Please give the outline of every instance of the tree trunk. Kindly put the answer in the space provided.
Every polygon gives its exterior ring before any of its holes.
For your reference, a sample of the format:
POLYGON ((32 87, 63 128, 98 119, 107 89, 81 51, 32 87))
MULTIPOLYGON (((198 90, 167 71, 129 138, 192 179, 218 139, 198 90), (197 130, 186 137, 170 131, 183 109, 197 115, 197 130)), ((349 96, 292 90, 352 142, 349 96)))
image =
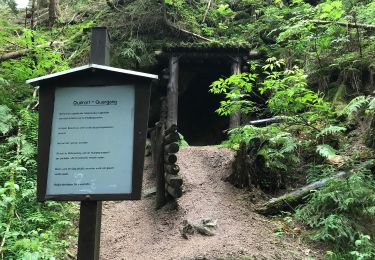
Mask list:
MULTIPOLYGON (((233 128, 241 125, 241 111, 236 111, 230 115, 229 124, 229 128, 233 128)), ((235 57, 232 64, 232 74, 240 74, 241 72, 241 61, 240 57, 235 57)), ((235 85, 234 87, 236 87, 235 85)))
POLYGON ((49 3, 49 26, 51 27, 53 26, 60 15, 60 11, 59 0, 50 0, 49 3))
POLYGON ((235 159, 232 165, 232 172, 230 176, 225 179, 238 188, 245 188, 247 187, 252 188, 252 186, 260 186, 260 179, 263 172, 263 162, 257 153, 261 145, 261 141, 259 138, 255 138, 247 145, 246 143, 242 142, 238 151, 237 152, 235 159))

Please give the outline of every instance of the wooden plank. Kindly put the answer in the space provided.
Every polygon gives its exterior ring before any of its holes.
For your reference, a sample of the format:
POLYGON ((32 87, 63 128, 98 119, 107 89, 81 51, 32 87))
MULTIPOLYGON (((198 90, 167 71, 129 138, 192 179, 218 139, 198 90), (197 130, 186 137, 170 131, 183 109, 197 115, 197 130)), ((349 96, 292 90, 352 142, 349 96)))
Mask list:
POLYGON ((102 201, 83 201, 82 200, 80 210, 79 234, 78 243, 78 247, 77 260, 99 260, 100 237, 101 217, 102 205, 102 201))
POLYGON ((174 175, 177 175, 179 173, 180 169, 180 167, 178 165, 174 164, 166 164, 165 166, 164 164, 164 169, 166 173, 174 175))
POLYGON ((166 189, 169 194, 174 198, 176 198, 176 199, 181 197, 182 195, 182 191, 181 187, 179 188, 175 188, 167 184, 166 185, 166 189))
POLYGON ((177 126, 178 112, 178 91, 179 69, 179 64, 178 57, 174 56, 170 57, 169 63, 170 79, 167 88, 167 104, 168 108, 167 119, 167 128, 171 127, 173 124, 177 126))
POLYGON ((169 185, 175 188, 181 187, 183 183, 182 177, 177 175, 166 174, 165 177, 165 179, 168 184, 169 185))
POLYGON ((173 164, 177 162, 177 156, 174 154, 165 154, 164 157, 164 162, 167 164, 173 164))
POLYGON ((167 145, 165 145, 164 150, 167 153, 177 153, 179 151, 179 147, 178 143, 174 142, 172 143, 171 143, 167 145))
MULTIPOLYGON (((230 115, 229 122, 229 128, 234 128, 240 126, 241 122, 241 113, 240 111, 236 111, 230 115)), ((240 74, 241 72, 241 58, 239 57, 234 57, 233 60, 231 69, 232 74, 240 74)))

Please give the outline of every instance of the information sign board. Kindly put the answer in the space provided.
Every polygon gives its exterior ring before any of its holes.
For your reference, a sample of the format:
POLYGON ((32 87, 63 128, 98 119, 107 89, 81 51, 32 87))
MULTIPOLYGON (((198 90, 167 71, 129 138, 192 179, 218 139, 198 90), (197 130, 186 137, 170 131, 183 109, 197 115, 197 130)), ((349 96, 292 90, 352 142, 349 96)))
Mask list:
POLYGON ((116 86, 66 87, 56 88, 55 95, 50 148, 46 196, 61 195, 88 194, 123 194, 132 192, 132 172, 133 150, 134 122, 134 86, 129 85, 116 86))

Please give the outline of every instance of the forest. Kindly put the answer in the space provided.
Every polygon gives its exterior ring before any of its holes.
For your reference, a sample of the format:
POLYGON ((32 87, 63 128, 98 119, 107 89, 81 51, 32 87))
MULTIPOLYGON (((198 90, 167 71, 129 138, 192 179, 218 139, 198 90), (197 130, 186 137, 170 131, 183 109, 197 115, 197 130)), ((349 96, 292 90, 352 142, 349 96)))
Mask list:
MULTIPOLYGON (((160 85, 165 85, 159 63, 161 55, 167 50, 175 48, 191 48, 204 50, 245 49, 249 51, 239 73, 219 76, 206 87, 209 96, 220 100, 217 105, 208 108, 221 117, 226 118, 240 112, 242 117, 240 126, 225 129, 225 139, 217 146, 235 153, 226 185, 234 186, 246 196, 258 193, 259 199, 248 209, 263 215, 275 226, 272 236, 303 241, 320 253, 303 259, 354 259, 358 260, 375 259, 375 4, 373 0, 107 0, 34 0, 24 1, 0 0, 0 259, 75 259, 78 230, 79 208, 78 203, 49 201, 42 204, 36 201, 36 186, 38 131, 38 88, 25 83, 26 80, 84 65, 89 63, 91 27, 108 27, 111 43, 111 66, 150 73, 159 74, 160 85), (261 119, 272 119, 266 124, 251 123, 261 119), (296 195, 301 187, 309 187, 296 195)), ((225 255, 190 259, 275 259, 270 252, 269 257, 257 258, 250 255, 229 257, 225 255)), ((189 138, 178 143, 182 147, 189 147, 189 138)), ((210 133, 202 132, 202 138, 209 138, 210 133)), ((187 184, 182 198, 190 191, 187 184)), ((181 137, 189 133, 180 132, 181 137)))

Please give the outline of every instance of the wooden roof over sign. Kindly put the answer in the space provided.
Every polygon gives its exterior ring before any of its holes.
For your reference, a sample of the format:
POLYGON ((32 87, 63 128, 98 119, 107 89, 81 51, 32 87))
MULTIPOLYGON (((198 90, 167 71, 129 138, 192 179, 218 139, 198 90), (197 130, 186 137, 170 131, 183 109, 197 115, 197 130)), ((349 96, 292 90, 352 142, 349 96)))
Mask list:
POLYGON ((47 75, 32 79, 26 81, 26 83, 34 85, 38 85, 41 82, 48 80, 54 80, 63 78, 72 75, 82 72, 100 70, 98 71, 103 71, 111 74, 112 75, 118 74, 130 76, 135 77, 153 79, 158 79, 158 75, 151 74, 135 71, 118 68, 95 64, 87 64, 89 65, 85 65, 60 72, 58 72, 47 75))

